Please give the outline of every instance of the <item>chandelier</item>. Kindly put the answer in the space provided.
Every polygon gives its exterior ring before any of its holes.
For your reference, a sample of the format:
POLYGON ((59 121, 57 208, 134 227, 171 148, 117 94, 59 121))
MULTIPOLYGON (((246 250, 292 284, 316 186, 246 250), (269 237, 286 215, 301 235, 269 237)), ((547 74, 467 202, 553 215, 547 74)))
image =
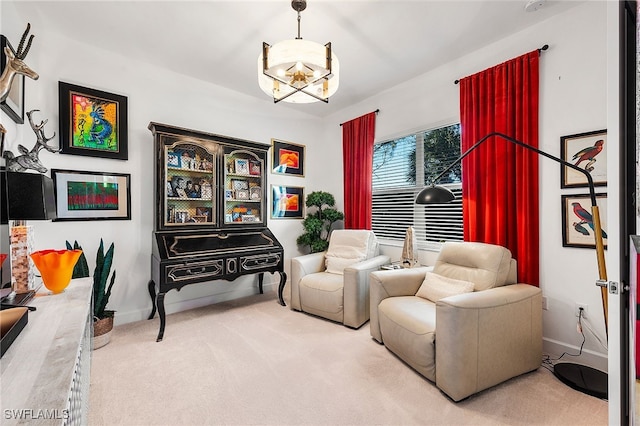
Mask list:
POLYGON ((292 0, 291 6, 297 12, 298 34, 294 40, 284 40, 273 45, 263 42, 262 52, 258 59, 258 80, 260 88, 267 94, 273 97, 275 103, 281 101, 293 103, 309 103, 321 101, 328 103, 328 98, 337 91, 339 84, 339 62, 337 57, 332 51, 330 42, 324 45, 311 41, 303 40, 300 35, 300 12, 306 9, 306 0, 292 0))

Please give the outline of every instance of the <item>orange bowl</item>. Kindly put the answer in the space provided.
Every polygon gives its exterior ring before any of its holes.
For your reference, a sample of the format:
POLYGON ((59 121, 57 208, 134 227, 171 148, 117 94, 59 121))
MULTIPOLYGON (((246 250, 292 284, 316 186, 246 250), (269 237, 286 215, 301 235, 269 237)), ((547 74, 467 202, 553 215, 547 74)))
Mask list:
POLYGON ((41 250, 30 254, 31 258, 41 274, 44 286, 54 294, 61 293, 70 283, 73 273, 74 266, 82 253, 82 250, 41 250))

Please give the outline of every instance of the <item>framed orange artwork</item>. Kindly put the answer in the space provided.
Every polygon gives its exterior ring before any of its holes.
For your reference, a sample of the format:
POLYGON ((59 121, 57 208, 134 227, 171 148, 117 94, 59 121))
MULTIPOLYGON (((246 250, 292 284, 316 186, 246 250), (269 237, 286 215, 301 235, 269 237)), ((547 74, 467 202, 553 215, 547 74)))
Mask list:
POLYGON ((304 205, 305 201, 304 196, 304 187, 297 187, 272 185, 272 202, 271 217, 275 219, 302 219, 304 212, 304 205))
POLYGON ((275 139, 272 139, 272 173, 284 174, 302 177, 304 176, 305 151, 305 146, 275 139))

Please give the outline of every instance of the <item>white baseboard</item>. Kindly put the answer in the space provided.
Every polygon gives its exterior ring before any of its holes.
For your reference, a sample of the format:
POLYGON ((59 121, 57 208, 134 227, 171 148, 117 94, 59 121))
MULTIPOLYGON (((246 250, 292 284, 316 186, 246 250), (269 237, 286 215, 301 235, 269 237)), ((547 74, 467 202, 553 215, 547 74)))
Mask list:
MULTIPOLYGON (((599 353, 589 350, 583 349, 581 355, 576 357, 564 355, 559 362, 573 362, 573 363, 586 365, 599 370, 606 372, 608 371, 608 355, 599 353)), ((563 342, 556 341, 551 339, 543 338, 543 351, 545 354, 549 354, 552 359, 555 359, 564 353, 571 354, 577 354, 580 352, 580 348, 575 346, 569 345, 563 342)))
MULTIPOLYGON (((167 300, 165 297, 165 311, 166 315, 206 306, 253 295, 259 293, 258 286, 228 286, 229 290, 218 292, 214 294, 183 300, 181 299, 167 304, 167 300)), ((126 312, 118 311, 113 322, 115 326, 143 320, 147 320, 151 310, 135 310, 126 312)), ((269 283, 266 279, 263 285, 263 289, 264 293, 277 292, 277 288, 280 282, 273 282, 269 283)), ((154 318, 158 318, 157 312, 154 318)))

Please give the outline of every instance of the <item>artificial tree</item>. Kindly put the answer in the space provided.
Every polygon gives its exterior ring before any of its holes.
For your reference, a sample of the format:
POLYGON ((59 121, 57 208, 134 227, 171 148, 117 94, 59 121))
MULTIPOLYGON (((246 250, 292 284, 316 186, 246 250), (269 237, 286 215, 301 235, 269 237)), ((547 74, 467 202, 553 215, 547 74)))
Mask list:
POLYGON ((319 191, 313 191, 306 198, 307 216, 303 221, 304 233, 298 237, 296 241, 298 245, 307 247, 311 253, 320 252, 327 250, 329 243, 329 237, 333 224, 337 221, 345 219, 343 213, 334 208, 335 204, 335 200, 333 195, 327 192, 319 191))

